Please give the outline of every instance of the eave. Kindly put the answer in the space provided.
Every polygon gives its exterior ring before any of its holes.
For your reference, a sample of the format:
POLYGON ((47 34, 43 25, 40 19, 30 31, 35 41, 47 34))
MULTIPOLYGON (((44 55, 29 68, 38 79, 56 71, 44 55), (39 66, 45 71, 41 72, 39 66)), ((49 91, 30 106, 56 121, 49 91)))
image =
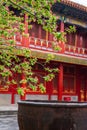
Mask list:
POLYGON ((87 20, 87 7, 85 7, 76 3, 72 2, 68 0, 61 0, 61 2, 56 2, 53 6, 52 8, 53 12, 58 13, 61 15, 64 15, 66 17, 71 17, 75 19, 84 21, 85 23, 87 20))

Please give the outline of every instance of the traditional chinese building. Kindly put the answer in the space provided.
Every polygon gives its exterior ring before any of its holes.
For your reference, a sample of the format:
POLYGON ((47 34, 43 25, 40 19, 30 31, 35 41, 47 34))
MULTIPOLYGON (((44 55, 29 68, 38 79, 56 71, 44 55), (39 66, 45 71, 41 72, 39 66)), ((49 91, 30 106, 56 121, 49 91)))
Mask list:
MULTIPOLYGON (((62 101, 60 100, 77 101, 87 101, 87 7, 77 4, 68 0, 61 0, 61 2, 56 2, 53 6, 53 10, 56 15, 58 18, 58 31, 64 32, 66 28, 73 25, 77 28, 75 33, 71 33, 66 35, 66 42, 60 42, 56 43, 61 47, 61 51, 55 51, 52 46, 53 40, 55 43, 55 40, 53 36, 49 33, 43 30, 41 26, 35 23, 32 23, 33 27, 31 30, 28 30, 26 19, 26 14, 25 17, 26 33, 30 36, 25 38, 24 37, 16 36, 14 38, 18 47, 20 46, 30 48, 32 52, 32 54, 37 56, 42 63, 44 58, 45 59, 47 55, 48 54, 52 53, 54 55, 54 59, 50 62, 50 67, 55 67, 60 69, 60 73, 56 73, 55 77, 52 81, 45 83, 47 82, 43 81, 39 76, 39 81, 44 83, 44 84, 46 88, 46 93, 42 93, 39 91, 33 92, 35 91, 29 90, 27 91, 25 96, 24 99, 30 99, 53 100, 57 100, 62 101)), ((9 99, 6 99, 11 103, 13 103, 18 102, 16 101, 22 97, 18 95, 16 91, 0 88, 0 102, 3 101, 5 97, 9 99)), ((43 69, 40 65, 36 65, 34 68, 34 72, 35 72, 43 76, 45 75, 45 73, 43 69)))

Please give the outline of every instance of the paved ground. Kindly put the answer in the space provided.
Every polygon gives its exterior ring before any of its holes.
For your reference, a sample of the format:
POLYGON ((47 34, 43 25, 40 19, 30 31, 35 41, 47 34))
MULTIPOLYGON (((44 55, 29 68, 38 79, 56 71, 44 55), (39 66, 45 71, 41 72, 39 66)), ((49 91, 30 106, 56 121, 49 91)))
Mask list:
POLYGON ((13 105, 0 105, 0 112, 3 111, 17 111, 18 109, 18 108, 17 104, 13 105))
POLYGON ((13 106, 0 106, 0 130, 19 130, 17 120, 17 113, 16 115, 17 111, 17 106, 11 105, 13 106))
POLYGON ((15 115, 0 115, 0 130, 20 130, 18 129, 17 116, 15 115))

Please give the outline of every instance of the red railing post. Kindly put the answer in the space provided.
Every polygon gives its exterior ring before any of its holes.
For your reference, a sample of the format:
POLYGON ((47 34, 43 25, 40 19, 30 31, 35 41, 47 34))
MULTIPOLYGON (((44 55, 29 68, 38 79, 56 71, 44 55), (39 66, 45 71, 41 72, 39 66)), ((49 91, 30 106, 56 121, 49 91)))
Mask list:
POLYGON ((58 90, 58 100, 61 101, 62 101, 63 88, 63 65, 64 64, 60 63, 59 70, 60 70, 59 75, 59 83, 58 87, 59 85, 58 90))
POLYGON ((24 18, 25 30, 25 31, 22 37, 22 45, 25 47, 29 47, 29 39, 28 26, 28 15, 26 14, 25 13, 24 18))
POLYGON ((12 92, 11 97, 11 104, 14 104, 15 102, 15 96, 14 92, 12 92))
MULTIPOLYGON (((64 53, 65 51, 65 44, 62 40, 60 44, 61 49, 61 53, 64 53)), ((61 21, 60 26, 60 31, 61 33, 64 32, 64 23, 65 22, 61 21)))
MULTIPOLYGON (((26 98, 26 89, 25 91, 26 87, 26 84, 24 83, 22 83, 22 86, 20 87, 22 87, 24 91, 24 95, 22 96, 23 95, 20 96, 21 100, 25 100, 26 98)), ((22 79, 25 79, 25 77, 23 73, 22 75, 22 79)))

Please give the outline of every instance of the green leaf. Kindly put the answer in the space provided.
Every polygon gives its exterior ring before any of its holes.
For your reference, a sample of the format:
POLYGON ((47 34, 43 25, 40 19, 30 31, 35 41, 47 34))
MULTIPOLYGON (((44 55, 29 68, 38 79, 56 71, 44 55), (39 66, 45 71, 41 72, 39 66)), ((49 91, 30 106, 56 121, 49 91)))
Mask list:
POLYGON ((24 96, 25 93, 24 88, 18 87, 17 90, 18 94, 22 96, 24 96))
POLYGON ((46 90, 45 86, 41 83, 40 85, 39 83, 39 86, 41 93, 45 93, 46 91, 46 90))

